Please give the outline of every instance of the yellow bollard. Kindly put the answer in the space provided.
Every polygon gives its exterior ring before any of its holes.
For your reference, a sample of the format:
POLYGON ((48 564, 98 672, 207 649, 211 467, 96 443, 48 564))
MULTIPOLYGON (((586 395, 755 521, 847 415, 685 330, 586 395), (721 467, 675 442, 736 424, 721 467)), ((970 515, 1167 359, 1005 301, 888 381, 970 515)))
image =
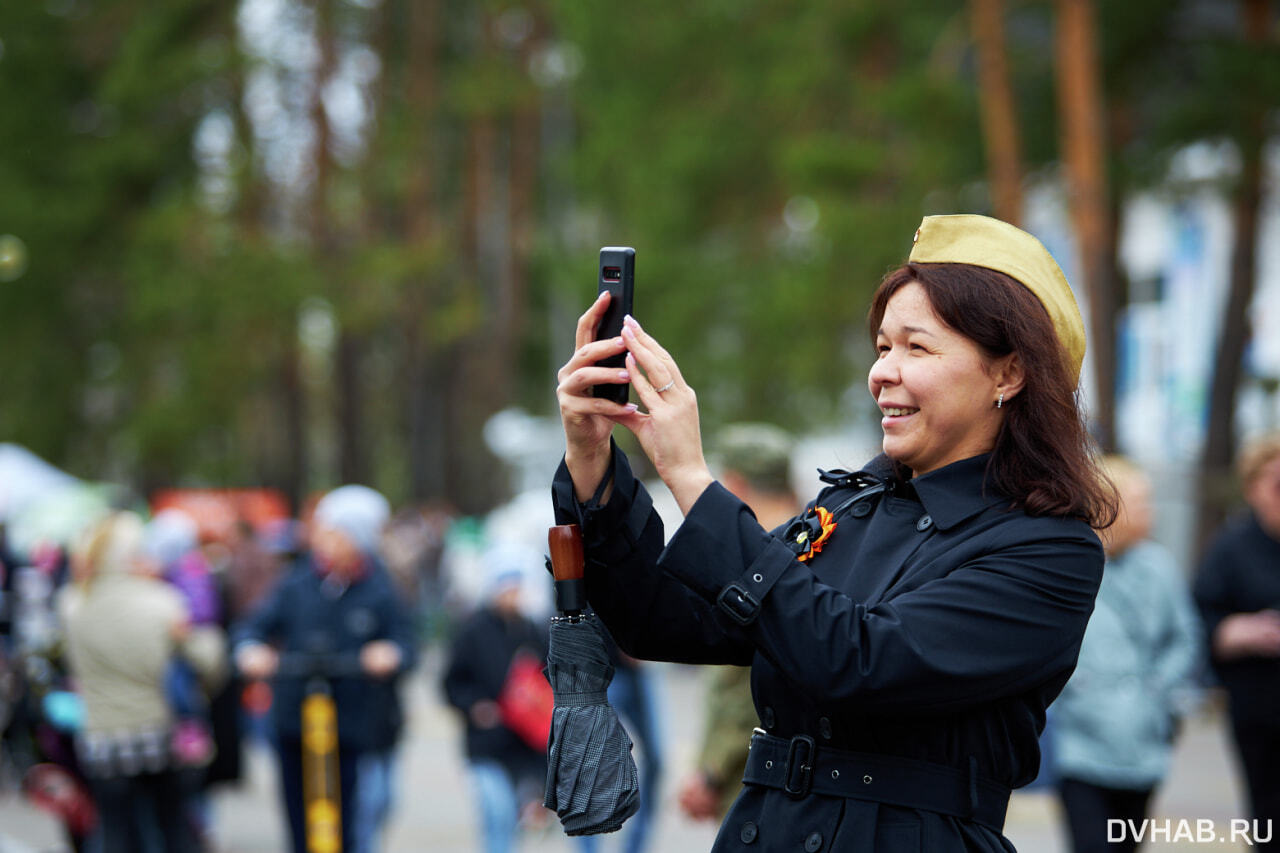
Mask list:
POLYGON ((342 853, 342 831, 340 805, 340 781, 338 764, 336 707, 327 686, 322 684, 318 686, 310 685, 301 709, 303 790, 308 853, 342 853))

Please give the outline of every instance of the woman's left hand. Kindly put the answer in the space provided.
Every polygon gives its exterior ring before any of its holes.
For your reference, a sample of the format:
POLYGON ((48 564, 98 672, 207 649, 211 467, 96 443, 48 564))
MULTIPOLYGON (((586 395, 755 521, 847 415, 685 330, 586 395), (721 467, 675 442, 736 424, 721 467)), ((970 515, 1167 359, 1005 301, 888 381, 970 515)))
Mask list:
POLYGON ((674 360, 667 351, 632 318, 626 317, 622 335, 628 350, 627 363, 632 385, 645 409, 615 419, 635 434, 642 448, 686 515, 713 478, 705 461, 701 442, 696 394, 683 378, 674 360))
POLYGON ((400 665, 402 657, 399 647, 395 643, 385 640, 377 640, 365 644, 361 649, 359 654, 361 666, 366 673, 374 678, 385 678, 395 673, 400 665))

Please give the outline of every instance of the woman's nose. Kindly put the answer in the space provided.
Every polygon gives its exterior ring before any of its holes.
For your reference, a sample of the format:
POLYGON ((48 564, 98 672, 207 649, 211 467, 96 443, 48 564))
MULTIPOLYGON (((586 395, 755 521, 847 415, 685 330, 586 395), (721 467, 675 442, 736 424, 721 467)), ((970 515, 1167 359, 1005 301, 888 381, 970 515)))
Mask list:
POLYGON ((868 385, 874 393, 880 386, 897 383, 899 374, 896 358, 891 350, 879 355, 870 368, 868 379, 868 385))

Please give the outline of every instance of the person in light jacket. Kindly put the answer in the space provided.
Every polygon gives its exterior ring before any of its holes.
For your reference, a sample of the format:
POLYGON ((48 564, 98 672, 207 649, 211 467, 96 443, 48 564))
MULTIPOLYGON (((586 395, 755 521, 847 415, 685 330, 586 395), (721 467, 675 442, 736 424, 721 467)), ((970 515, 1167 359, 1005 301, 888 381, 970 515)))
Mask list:
POLYGON ((1036 238, 1004 222, 980 216, 931 216, 922 221, 908 262, 880 282, 867 321, 875 352, 867 386, 882 416, 883 453, 857 472, 823 472, 824 488, 801 516, 770 531, 710 473, 702 450, 696 393, 669 353, 631 317, 620 336, 592 342, 609 297, 602 297, 579 318, 575 352, 559 373, 558 395, 567 451, 551 487, 557 520, 583 527, 588 599, 624 651, 639 658, 752 666, 752 693, 763 732, 753 736, 742 790, 715 839, 714 851, 1010 851, 1002 830, 1010 791, 1036 776, 1045 711, 1073 671, 1102 573, 1103 551, 1094 529, 1115 518, 1115 493, 1097 471, 1075 391, 1084 350, 1084 325, 1063 273, 1036 238), (615 423, 632 431, 685 517, 668 544, 649 496, 610 437, 615 423), (619 404, 590 392, 599 383, 630 383, 643 407, 619 404), (626 352, 626 369, 596 367, 596 361, 626 352))
POLYGON ((109 516, 88 537, 80 554, 85 577, 65 588, 59 601, 70 671, 85 708, 85 724, 77 743, 81 766, 89 778, 101 821, 102 853, 133 853, 147 848, 145 839, 157 837, 165 853, 185 853, 198 848, 197 832, 184 805, 190 792, 182 783, 174 750, 175 715, 165 684, 172 662, 180 656, 199 676, 206 690, 215 689, 227 670, 225 635, 217 627, 192 625, 183 597, 174 587, 151 574, 153 564, 144 556, 144 523, 135 513, 121 512, 109 516))
POLYGON ((1108 841, 1108 820, 1131 820, 1136 825, 1145 818, 1151 797, 1167 773, 1180 720, 1192 707, 1196 693, 1194 679, 1202 665, 1200 628, 1187 581, 1163 546, 1147 539, 1151 528, 1150 483, 1139 467, 1119 457, 1106 457, 1103 465, 1122 496, 1122 509, 1117 522, 1102 535, 1108 557, 1093 616, 1086 631, 1076 671, 1051 710, 1057 780, 1074 853, 1134 850, 1138 844, 1130 832, 1119 842, 1108 841))

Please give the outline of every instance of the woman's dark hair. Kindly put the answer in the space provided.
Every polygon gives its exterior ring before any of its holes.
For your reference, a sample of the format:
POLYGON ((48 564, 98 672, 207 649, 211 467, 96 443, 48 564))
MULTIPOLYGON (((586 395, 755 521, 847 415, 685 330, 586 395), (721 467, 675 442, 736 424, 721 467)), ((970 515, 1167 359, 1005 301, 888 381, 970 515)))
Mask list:
POLYGON ((1026 376, 1021 392, 1003 403, 1006 413, 987 466, 988 483, 1030 514, 1082 518, 1099 530, 1112 524, 1118 511, 1117 492, 1097 467, 1094 450, 1074 388, 1075 384, 1048 313, 1036 295, 1012 277, 986 268, 961 263, 909 263, 889 273, 876 291, 868 317, 869 331, 874 342, 892 294, 913 281, 923 286, 934 311, 946 325, 971 340, 991 359, 1017 353, 1026 376))

